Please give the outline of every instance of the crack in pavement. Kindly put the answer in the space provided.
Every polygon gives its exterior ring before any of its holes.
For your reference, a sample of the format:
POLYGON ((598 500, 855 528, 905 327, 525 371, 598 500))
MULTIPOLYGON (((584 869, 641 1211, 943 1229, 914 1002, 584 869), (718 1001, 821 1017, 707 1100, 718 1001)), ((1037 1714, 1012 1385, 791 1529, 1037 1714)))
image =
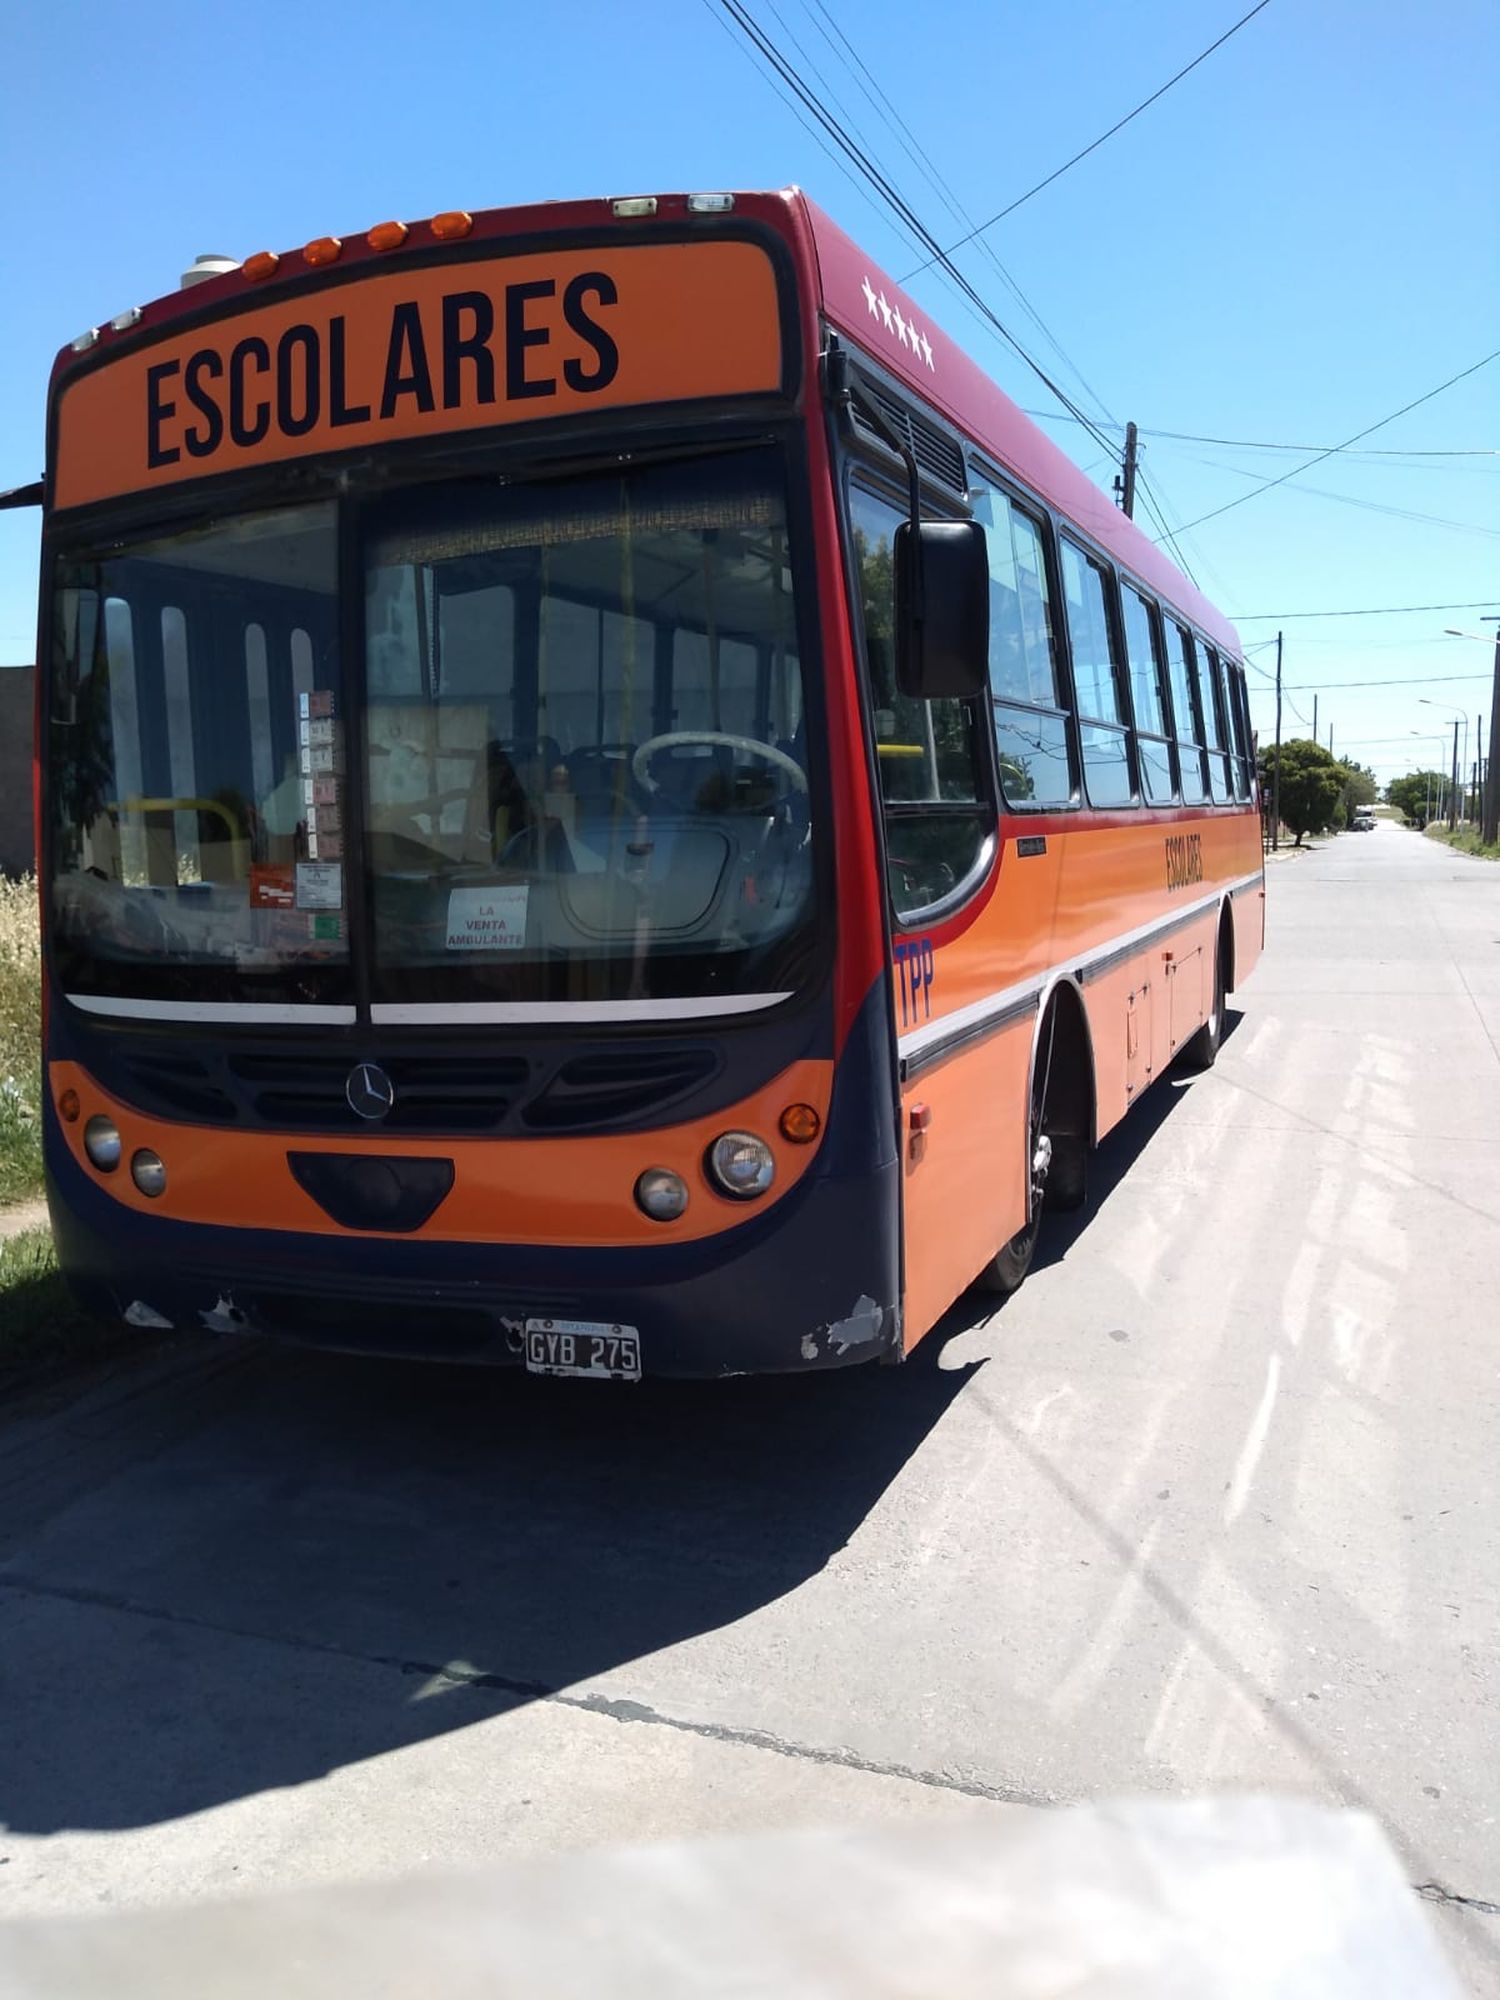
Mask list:
POLYGON ((803 1744, 765 1731, 675 1717, 635 1701, 598 1694, 570 1693, 542 1682, 526 1680, 455 1663, 440 1664, 385 1654, 359 1651, 304 1636, 271 1633, 174 1611, 117 1594, 78 1586, 57 1586, 14 1574, 0 1576, 0 1588, 25 1597, 63 1602, 202 1631, 217 1636, 283 1647, 388 1670, 461 1689, 484 1691, 603 1717, 624 1724, 646 1724, 738 1747, 756 1749, 783 1757, 893 1779, 996 1803, 1047 1809, 1069 1803, 1058 1796, 942 1771, 928 1771, 896 1762, 867 1757, 851 1749, 803 1744))
MULTIPOLYGON (((654 1726, 736 1747, 754 1749, 790 1759, 889 1778, 984 1801, 1045 1810, 1064 1808, 1073 1801, 1059 1795, 868 1757, 848 1748, 803 1744, 767 1731, 671 1716, 634 1700, 597 1694, 570 1694, 549 1684, 451 1663, 439 1664, 385 1654, 360 1652, 330 1642, 230 1625, 87 1587, 50 1585, 23 1576, 2 1575, 0 1587, 22 1596, 70 1603, 250 1641, 372 1666, 474 1692, 490 1692, 607 1718, 621 1724, 654 1726)), ((1417 1896, 1432 1905, 1500 1917, 1500 1903, 1462 1894, 1434 1881, 1410 1885, 1417 1896)))
POLYGON ((1434 1882, 1413 1885, 1414 1893, 1424 1901, 1444 1907, 1457 1907, 1490 1916, 1500 1916, 1500 1903, 1463 1895, 1434 1882))

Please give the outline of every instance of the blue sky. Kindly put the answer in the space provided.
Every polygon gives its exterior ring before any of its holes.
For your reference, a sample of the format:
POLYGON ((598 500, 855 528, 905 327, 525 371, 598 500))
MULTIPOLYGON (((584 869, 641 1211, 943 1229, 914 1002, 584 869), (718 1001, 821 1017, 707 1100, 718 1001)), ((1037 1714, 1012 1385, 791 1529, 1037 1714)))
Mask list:
MULTIPOLYGON (((801 183, 895 276, 921 261, 892 217, 814 142, 707 0, 523 9, 457 0, 424 11, 382 0, 261 0, 257 7, 56 0, 10 13, 0 85, 0 161, 7 279, 0 323, 0 486, 35 478, 42 465, 45 381, 55 349, 90 323, 169 289, 196 252, 283 248, 385 219, 558 196, 801 183)), ((1500 11, 1488 0, 1413 9, 1384 0, 1275 0, 1124 131, 962 253, 961 266, 1031 353, 1098 419, 1141 424, 1146 475, 1171 524, 1189 523, 1300 461, 1296 454, 1169 439, 1164 432, 1315 446, 1335 444, 1500 348, 1500 218, 1493 83, 1500 66, 1500 11)), ((1138 0, 1133 6, 1005 0, 747 0, 752 12, 862 139, 944 244, 963 232, 948 200, 979 221, 1004 207, 1148 95, 1238 19, 1251 0, 1138 0), (888 98, 947 190, 928 184, 870 85, 888 98), (867 68, 851 70, 839 30, 867 68)), ((1178 537, 1201 584, 1258 649, 1277 626, 1252 614, 1412 605, 1500 607, 1500 457, 1344 456, 1178 537)), ((1363 619, 1285 620, 1288 699, 1310 721, 1315 682, 1323 737, 1388 775, 1441 753, 1413 733, 1489 707, 1489 654, 1443 627, 1483 631, 1478 607, 1363 619), (1356 688, 1336 684, 1429 676, 1427 685, 1356 688)), ((1478 453, 1500 447, 1500 361, 1368 438, 1367 450, 1478 453)), ((30 659, 35 633, 36 517, 0 514, 0 662, 30 659)), ((1043 387, 931 271, 911 283, 920 302, 1029 410, 1056 409, 1043 387)), ((1055 438, 1105 485, 1113 475, 1100 447, 1068 420, 1047 421, 1055 438)), ((1270 733, 1269 683, 1251 676, 1257 726, 1270 733)))

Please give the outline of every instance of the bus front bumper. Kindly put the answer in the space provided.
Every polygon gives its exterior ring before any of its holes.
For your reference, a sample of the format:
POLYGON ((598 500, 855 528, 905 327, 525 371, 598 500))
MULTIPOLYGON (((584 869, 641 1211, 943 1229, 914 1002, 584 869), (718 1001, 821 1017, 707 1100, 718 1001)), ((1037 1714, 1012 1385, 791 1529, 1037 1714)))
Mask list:
POLYGON ((899 1182, 895 1162, 846 1179, 813 1172, 771 1208, 728 1233, 693 1243, 626 1249, 477 1244, 366 1235, 315 1235, 182 1225, 125 1208, 87 1177, 63 1146, 49 1145, 49 1194, 60 1266, 81 1306, 97 1317, 153 1328, 274 1336, 314 1346, 380 1355, 523 1366, 527 1323, 546 1319, 636 1330, 642 1375, 703 1377, 826 1369, 900 1357, 899 1182))

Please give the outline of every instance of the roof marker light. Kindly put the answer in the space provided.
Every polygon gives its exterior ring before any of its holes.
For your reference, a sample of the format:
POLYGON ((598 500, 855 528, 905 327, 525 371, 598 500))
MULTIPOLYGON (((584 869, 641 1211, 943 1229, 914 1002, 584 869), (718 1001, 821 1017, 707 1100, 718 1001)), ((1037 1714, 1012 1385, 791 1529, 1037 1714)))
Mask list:
POLYGON ((94 327, 70 341, 70 349, 75 353, 85 353, 97 343, 99 338, 99 329, 94 327))
POLYGON ((731 212, 734 208, 735 198, 732 193, 699 193, 688 195, 686 204, 689 212, 699 214, 718 214, 731 212))
POLYGON ((277 270, 280 260, 279 254, 271 251, 262 251, 247 258, 241 267, 244 277, 251 282, 258 282, 271 276, 277 270))
POLYGON ((611 205, 613 216, 621 219, 653 217, 657 214, 657 198, 653 196, 618 198, 612 200, 611 205))
POLYGON ((123 332, 139 323, 142 317, 142 308, 136 306, 116 315, 109 321, 110 328, 117 332, 123 332))
POLYGON ((376 225, 368 232, 366 240, 371 251, 383 252, 400 247, 405 241, 409 232, 406 223, 396 220, 389 220, 376 225))
POLYGON ((434 216, 429 224, 432 234, 441 241, 457 240, 469 236, 473 227, 473 218, 467 211, 447 211, 434 216))
POLYGON ((326 236, 309 242, 303 249, 301 255, 307 264, 316 267, 332 264, 338 259, 342 252, 342 242, 338 237, 326 236))

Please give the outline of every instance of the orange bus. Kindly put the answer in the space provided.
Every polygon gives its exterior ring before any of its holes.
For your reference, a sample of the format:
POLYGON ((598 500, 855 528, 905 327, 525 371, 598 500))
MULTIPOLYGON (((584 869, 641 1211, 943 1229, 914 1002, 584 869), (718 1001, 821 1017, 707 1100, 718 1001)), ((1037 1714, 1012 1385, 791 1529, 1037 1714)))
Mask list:
POLYGON ((826 216, 796 191, 591 201, 438 217, 256 256, 80 336, 54 367, 44 483, 9 497, 44 508, 37 790, 45 936, 45 1151, 59 1260, 85 1305, 139 1326, 261 1332, 341 1348, 501 1363, 583 1378, 810 1369, 904 1357, 968 1285, 1009 1292, 1025 1276, 1045 1210, 1082 1201, 1088 1152, 1173 1059, 1214 1060, 1226 1001, 1263 941, 1263 881, 1246 692, 1232 627, 826 216))

